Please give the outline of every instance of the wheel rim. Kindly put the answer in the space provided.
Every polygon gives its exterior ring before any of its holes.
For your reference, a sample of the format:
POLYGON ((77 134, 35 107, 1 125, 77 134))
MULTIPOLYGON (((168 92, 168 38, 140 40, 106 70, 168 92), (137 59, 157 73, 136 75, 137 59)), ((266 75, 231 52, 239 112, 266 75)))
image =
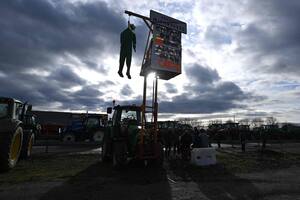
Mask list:
POLYGON ((73 136, 72 135, 68 135, 64 137, 64 141, 67 142, 73 142, 75 140, 73 136))
POLYGON ((10 151, 10 158, 12 161, 16 161, 18 158, 20 151, 21 147, 22 135, 19 131, 18 133, 14 135, 11 146, 10 151))

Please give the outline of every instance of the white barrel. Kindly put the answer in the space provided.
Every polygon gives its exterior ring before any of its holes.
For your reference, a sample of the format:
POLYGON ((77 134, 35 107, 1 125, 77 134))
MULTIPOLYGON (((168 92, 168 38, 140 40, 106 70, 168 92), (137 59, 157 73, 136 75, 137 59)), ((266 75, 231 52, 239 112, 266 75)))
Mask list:
POLYGON ((194 148, 191 152, 191 163, 198 166, 203 166, 212 165, 216 164, 216 152, 214 148, 210 147, 208 148, 194 148))

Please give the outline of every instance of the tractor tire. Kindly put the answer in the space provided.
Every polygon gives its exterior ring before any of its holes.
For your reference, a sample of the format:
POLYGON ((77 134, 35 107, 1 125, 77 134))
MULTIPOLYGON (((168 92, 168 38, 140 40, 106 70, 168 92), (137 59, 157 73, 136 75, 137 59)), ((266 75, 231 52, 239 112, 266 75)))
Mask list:
POLYGON ((63 137, 63 142, 66 143, 74 143, 76 139, 74 135, 75 134, 70 133, 66 133, 63 137))
POLYGON ((127 147, 125 142, 114 142, 113 147, 112 160, 113 158, 113 167, 116 168, 120 168, 124 167, 127 163, 127 147))
POLYGON ((159 155, 157 159, 156 160, 156 166, 158 167, 162 167, 164 162, 164 154, 163 145, 161 144, 159 144, 159 155))
POLYGON ((31 131, 27 132, 24 132, 23 137, 22 148, 20 158, 23 159, 27 159, 31 157, 32 153, 32 148, 34 143, 35 137, 33 132, 31 131))
POLYGON ((0 171, 6 171, 11 169, 15 167, 17 163, 18 162, 22 147, 23 134, 23 130, 21 127, 17 127, 17 128, 14 132, 5 134, 0 134, 0 171))
POLYGON ((93 138, 92 138, 94 142, 103 142, 104 132, 100 131, 97 131, 93 134, 93 138))
POLYGON ((108 142, 106 142, 104 141, 101 146, 102 151, 101 152, 101 156, 102 162, 108 162, 110 160, 109 153, 109 149, 108 144, 109 146, 108 142))
POLYGON ((163 146, 162 144, 158 144, 156 148, 158 148, 155 150, 159 152, 158 153, 157 158, 150 161, 151 166, 159 168, 163 167, 164 161, 164 153, 163 146))

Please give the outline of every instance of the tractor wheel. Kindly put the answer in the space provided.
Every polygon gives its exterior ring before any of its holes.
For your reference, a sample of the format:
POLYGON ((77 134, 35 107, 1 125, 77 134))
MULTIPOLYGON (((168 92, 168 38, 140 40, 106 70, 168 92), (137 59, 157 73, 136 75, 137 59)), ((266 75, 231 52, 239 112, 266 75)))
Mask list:
POLYGON ((108 152, 109 154, 108 144, 109 146, 108 142, 106 142, 104 141, 101 146, 102 146, 101 149, 102 149, 101 156, 103 162, 105 162, 109 161, 109 157, 108 152))
POLYGON ((34 142, 34 133, 30 131, 31 132, 24 133, 23 136, 23 140, 21 153, 20 158, 23 159, 27 159, 31 157, 32 153, 32 149, 34 142))
POLYGON ((115 142, 113 146, 113 167, 118 168, 123 166, 127 164, 127 148, 125 142, 115 142))
POLYGON ((157 166, 162 167, 164 162, 164 154, 163 145, 161 144, 159 144, 159 155, 156 161, 157 165, 157 166))
POLYGON ((155 147, 157 148, 156 150, 158 153, 157 158, 154 160, 152 160, 151 165, 159 168, 163 167, 164 159, 164 154, 163 145, 161 144, 159 144, 155 147))
POLYGON ((7 134, 0 134, 0 171, 6 171, 16 166, 17 163, 19 158, 22 147, 23 133, 23 129, 19 126, 15 131, 15 132, 7 134))
POLYGON ((63 142, 68 143, 74 143, 75 141, 75 136, 73 134, 69 133, 68 133, 64 135, 63 138, 63 142))
POLYGON ((96 131, 93 135, 93 141, 96 142, 102 142, 103 141, 104 133, 101 131, 96 131))

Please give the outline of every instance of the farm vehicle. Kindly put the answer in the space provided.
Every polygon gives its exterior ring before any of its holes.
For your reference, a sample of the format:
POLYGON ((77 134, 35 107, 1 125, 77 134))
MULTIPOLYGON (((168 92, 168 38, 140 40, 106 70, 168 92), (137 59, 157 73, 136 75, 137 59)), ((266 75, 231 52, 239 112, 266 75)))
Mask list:
POLYGON ((19 159, 20 158, 26 159, 30 157, 32 152, 32 148, 34 141, 35 135, 38 131, 38 127, 35 121, 35 117, 29 113, 31 112, 32 106, 28 104, 12 98, 0 97, 0 171, 6 171, 16 166, 19 159))
POLYGON ((101 116, 93 115, 88 115, 82 118, 72 120, 70 125, 65 127, 62 131, 61 134, 61 139, 65 142, 69 142, 82 141, 87 140, 97 142, 102 142, 104 134, 105 128, 105 124, 104 120, 101 116))
MULTIPOLYGON (((108 122, 108 125, 105 133, 103 142, 102 147, 102 160, 105 161, 112 160, 113 166, 118 167, 126 165, 128 161, 133 159, 147 162, 149 161, 159 165, 162 164, 163 158, 163 148, 161 143, 156 136, 154 129, 153 124, 147 124, 148 127, 146 129, 142 129, 142 110, 140 106, 118 106, 113 107, 113 115, 112 120, 108 122)), ((108 113, 112 113, 112 108, 108 108, 108 113)))

